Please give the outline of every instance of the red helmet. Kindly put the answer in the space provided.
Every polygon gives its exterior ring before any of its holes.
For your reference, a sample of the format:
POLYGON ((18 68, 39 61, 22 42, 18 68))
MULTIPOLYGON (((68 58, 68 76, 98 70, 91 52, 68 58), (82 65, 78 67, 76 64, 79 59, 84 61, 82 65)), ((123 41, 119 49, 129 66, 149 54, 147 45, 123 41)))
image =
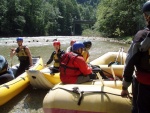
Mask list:
POLYGON ((70 43, 70 45, 72 45, 77 41, 75 40, 71 40, 70 43))
POLYGON ((60 42, 58 41, 54 41, 53 44, 53 46, 58 45, 60 46, 60 42))

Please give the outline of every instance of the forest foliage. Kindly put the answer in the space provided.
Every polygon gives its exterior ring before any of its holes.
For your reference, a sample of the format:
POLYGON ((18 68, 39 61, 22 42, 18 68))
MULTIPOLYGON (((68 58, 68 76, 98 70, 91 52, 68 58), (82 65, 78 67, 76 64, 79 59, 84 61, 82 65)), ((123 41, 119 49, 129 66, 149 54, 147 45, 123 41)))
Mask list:
POLYGON ((43 36, 62 35, 66 36, 73 35, 82 35, 83 31, 88 31, 87 29, 98 32, 103 36, 112 37, 133 36, 137 31, 137 30, 142 29, 145 25, 141 10, 143 3, 148 0, 1 0, 0 7, 1 12, 0 21, 0 36, 43 36), (87 20, 94 21, 94 24, 74 24, 78 20, 82 20, 86 21, 87 20))

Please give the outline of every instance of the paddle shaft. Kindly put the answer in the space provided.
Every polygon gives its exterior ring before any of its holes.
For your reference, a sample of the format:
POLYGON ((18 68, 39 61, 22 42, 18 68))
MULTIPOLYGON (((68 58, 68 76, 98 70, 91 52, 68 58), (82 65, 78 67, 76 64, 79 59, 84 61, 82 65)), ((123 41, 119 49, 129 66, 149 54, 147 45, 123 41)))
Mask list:
POLYGON ((13 56, 11 59, 11 68, 13 65, 13 56))
POLYGON ((120 57, 121 48, 123 47, 119 48, 118 54, 115 60, 116 63, 118 59, 119 55, 120 57))
POLYGON ((104 82, 99 72, 97 74, 96 72, 97 76, 104 86, 104 82))
POLYGON ((124 48, 122 46, 122 53, 121 62, 122 66, 124 63, 123 56, 124 48))

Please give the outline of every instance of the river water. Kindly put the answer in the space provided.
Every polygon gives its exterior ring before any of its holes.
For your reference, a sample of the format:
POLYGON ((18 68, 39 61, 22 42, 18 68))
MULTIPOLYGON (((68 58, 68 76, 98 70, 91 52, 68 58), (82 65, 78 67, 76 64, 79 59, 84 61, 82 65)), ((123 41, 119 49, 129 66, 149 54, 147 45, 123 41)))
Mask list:
MULTIPOLYGON (((46 63, 54 49, 52 45, 52 41, 55 39, 59 40, 61 43, 61 49, 66 50, 67 46, 68 47, 71 40, 75 40, 79 41, 90 40, 92 41, 92 47, 90 50, 90 61, 91 61, 107 52, 113 52, 119 51, 119 48, 122 47, 124 48, 124 52, 127 52, 129 45, 117 42, 112 42, 112 41, 105 38, 93 37, 70 36, 50 36, 44 37, 40 36, 42 37, 24 37, 24 42, 23 44, 28 46, 30 49, 33 57, 34 56, 41 56, 43 59, 44 63, 46 63)), ((25 90, 8 102, 0 107, 0 113, 43 113, 42 104, 44 97, 49 90, 35 89, 31 87, 33 86, 30 86, 25 89, 25 90)), ((0 38, 0 54, 4 56, 5 56, 8 61, 9 65, 11 61, 10 60, 9 54, 10 52, 10 48, 15 48, 16 46, 17 48, 16 37, 12 38, 0 38)), ((14 64, 18 63, 17 57, 14 57, 12 63, 14 64)))

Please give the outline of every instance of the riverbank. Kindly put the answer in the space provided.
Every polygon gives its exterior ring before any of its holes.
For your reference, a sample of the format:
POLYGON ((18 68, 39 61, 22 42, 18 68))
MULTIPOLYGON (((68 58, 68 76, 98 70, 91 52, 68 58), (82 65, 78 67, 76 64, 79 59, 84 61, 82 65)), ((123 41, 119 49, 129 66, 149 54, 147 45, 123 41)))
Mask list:
POLYGON ((93 39, 97 39, 101 41, 114 42, 124 44, 131 44, 132 40, 131 38, 125 38, 127 39, 122 38, 124 39, 118 38, 113 38, 99 37, 93 37, 93 39))

